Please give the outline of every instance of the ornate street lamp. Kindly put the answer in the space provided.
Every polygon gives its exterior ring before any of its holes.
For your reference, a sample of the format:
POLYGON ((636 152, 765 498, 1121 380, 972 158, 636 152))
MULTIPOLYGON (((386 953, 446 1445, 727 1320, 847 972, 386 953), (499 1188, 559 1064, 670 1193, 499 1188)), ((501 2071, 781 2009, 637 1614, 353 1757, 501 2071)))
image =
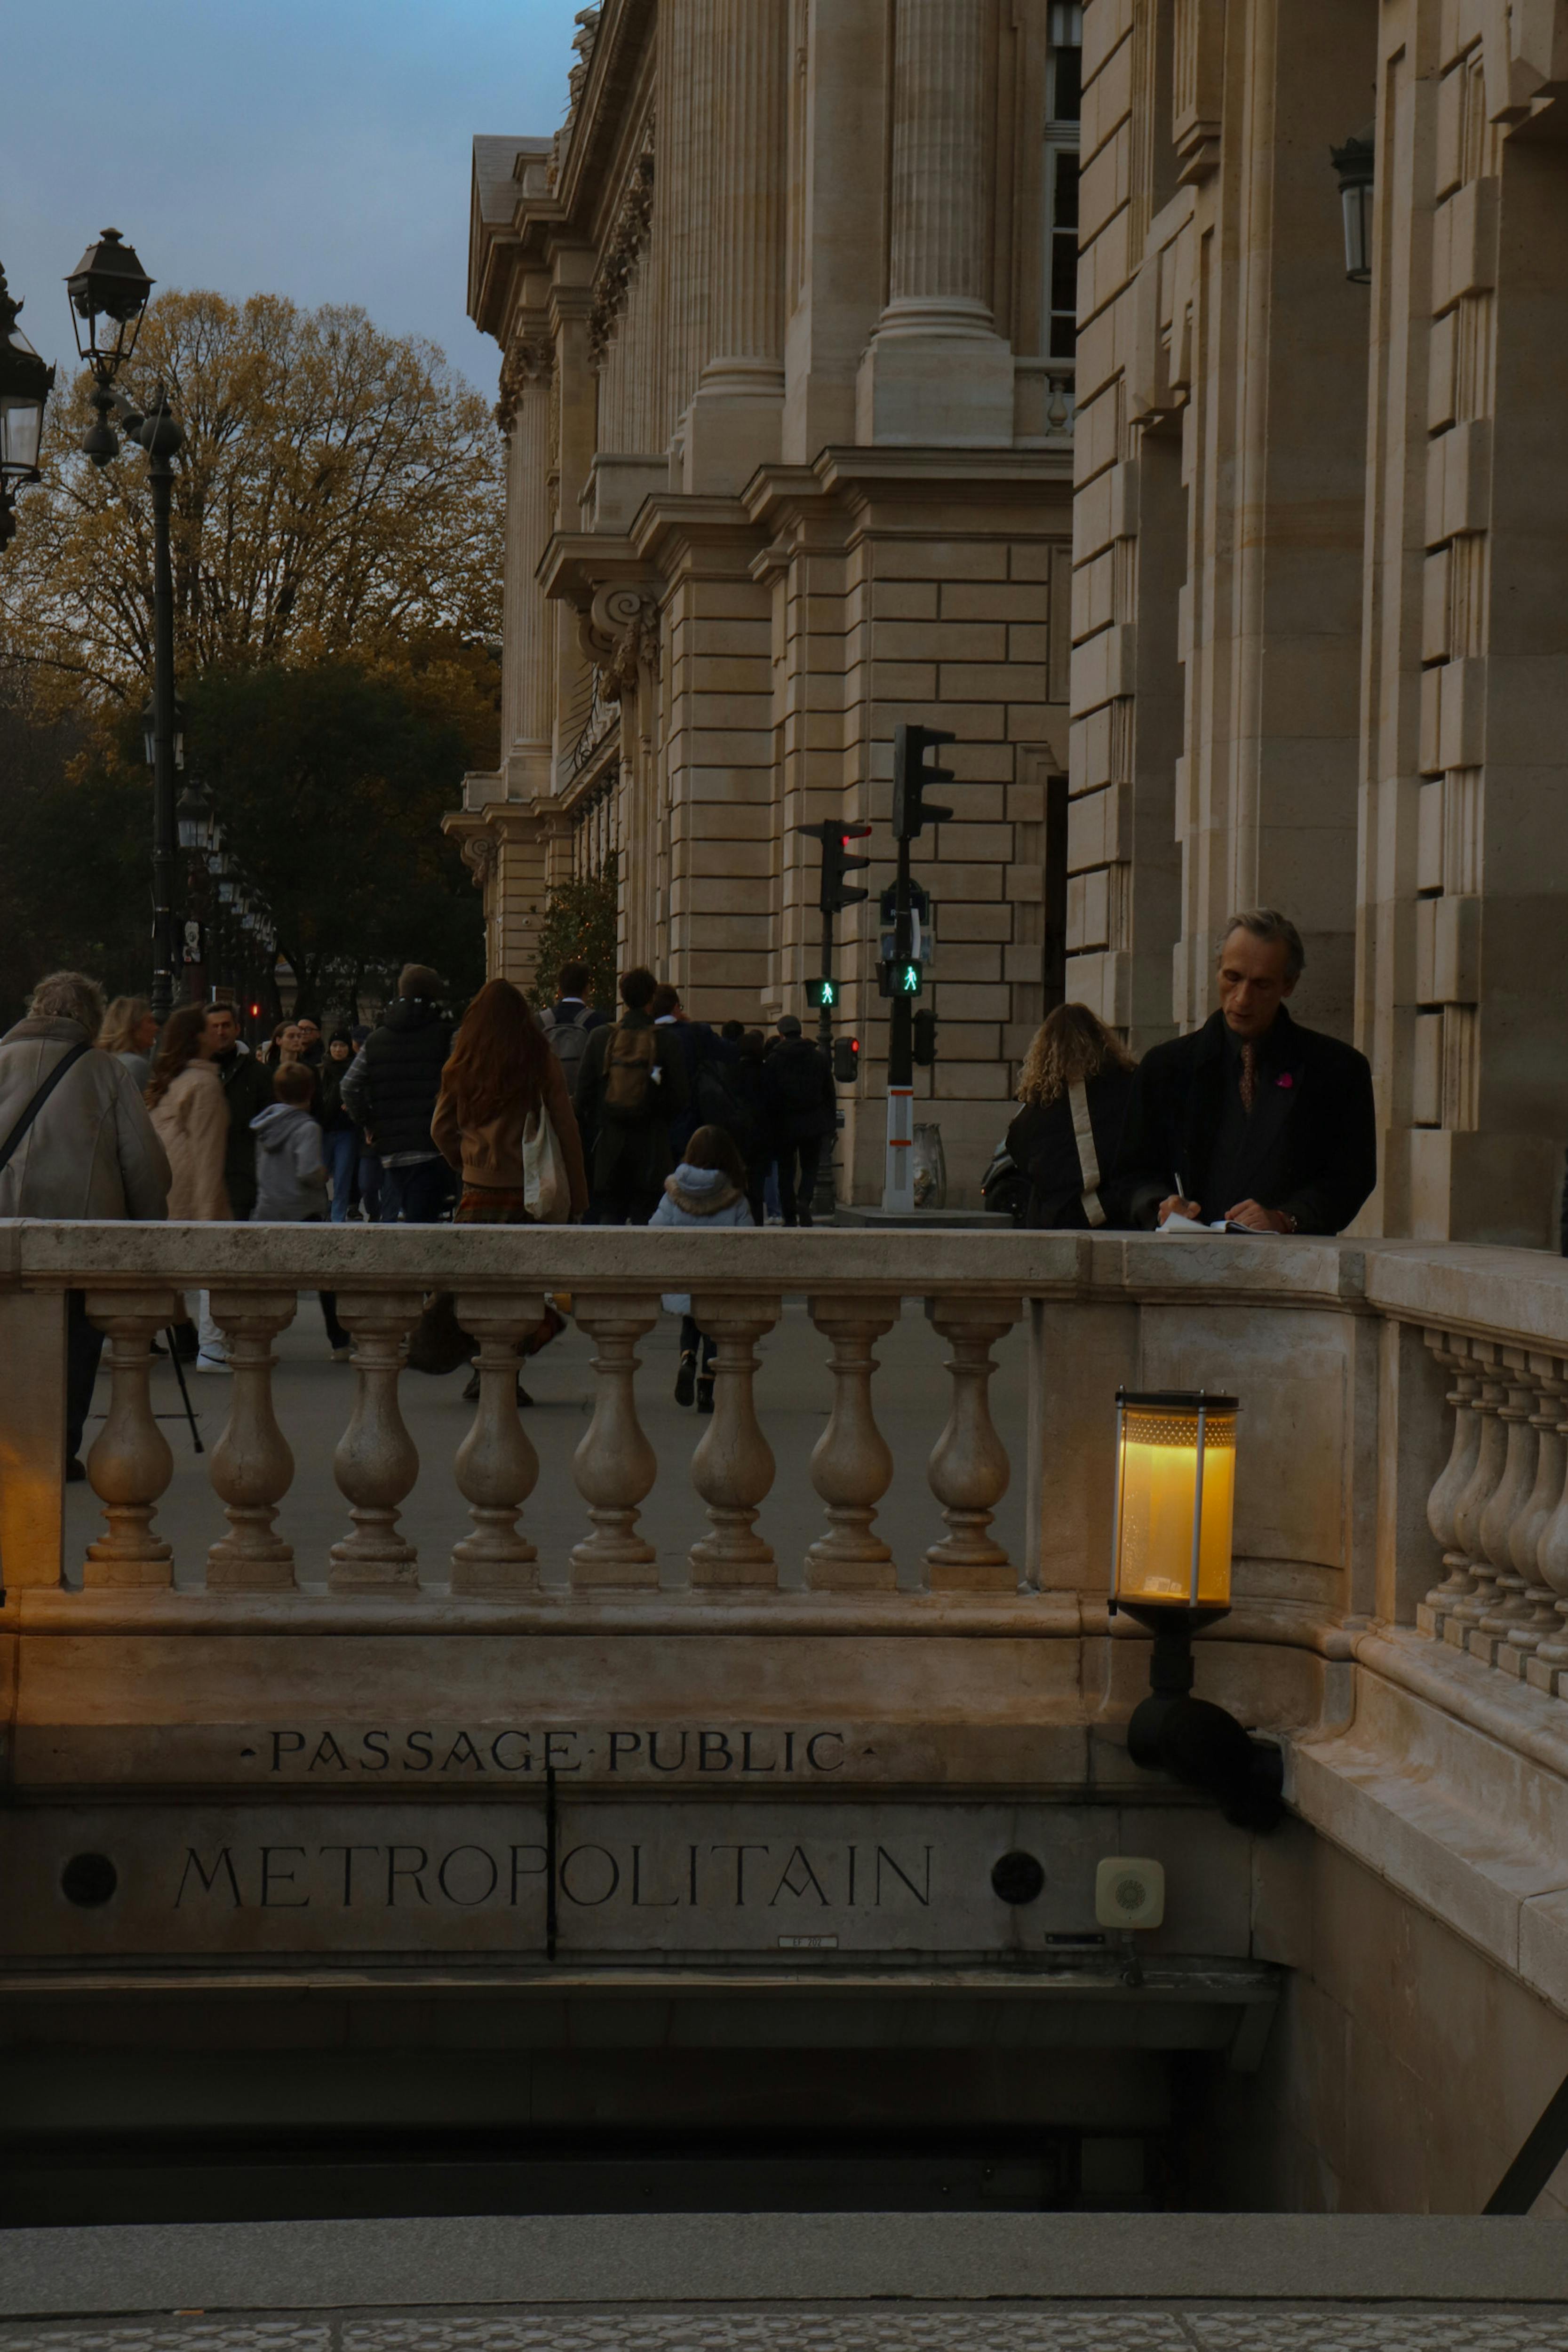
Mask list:
POLYGON ((1253 1829, 1270 1829, 1279 1817, 1282 1762, 1278 1749, 1252 1738, 1226 1709, 1193 1696, 1192 1636, 1229 1613, 1238 1400, 1205 1391, 1117 1391, 1117 1482, 1113 1513, 1112 1613, 1122 1611, 1152 1632, 1151 1689, 1128 1723, 1128 1752, 1140 1767, 1164 1769, 1215 1798, 1233 1822, 1253 1829))
POLYGON ((198 782, 187 782, 176 805, 176 826, 179 846, 184 852, 205 854, 216 848, 218 829, 212 802, 205 788, 198 782))
MULTIPOLYGON (((142 708, 142 721, 144 759, 148 767, 155 769, 157 755, 157 713, 154 702, 150 699, 142 708)), ((184 705, 176 696, 174 715, 174 754, 175 768, 183 772, 184 763, 184 705)), ((190 846, 181 835, 181 847, 190 846)))
POLYGON ((24 304, 10 295, 4 271, 0 268, 0 549, 15 536, 15 500, 18 488, 40 480, 39 454, 46 404, 55 381, 55 368, 45 363, 16 322, 24 304))
POLYGON ((175 772, 180 758, 174 687, 173 580, 170 539, 174 457, 184 439, 160 382, 145 413, 138 412, 116 385, 116 377, 134 349, 154 281, 116 229, 105 229, 67 280, 78 351, 96 379, 90 400, 99 415, 80 446, 100 468, 118 454, 120 443, 108 419, 118 411, 124 431, 147 452, 153 524, 153 722, 150 740, 153 772, 154 967, 150 992, 151 1007, 162 1023, 172 1010, 181 948, 173 906, 176 856, 175 772))
POLYGON ((1375 172, 1375 122, 1370 122, 1361 132, 1352 135, 1342 148, 1331 149, 1331 160, 1338 178, 1342 210, 1346 278, 1356 283, 1371 283, 1373 244, 1373 205, 1375 172))

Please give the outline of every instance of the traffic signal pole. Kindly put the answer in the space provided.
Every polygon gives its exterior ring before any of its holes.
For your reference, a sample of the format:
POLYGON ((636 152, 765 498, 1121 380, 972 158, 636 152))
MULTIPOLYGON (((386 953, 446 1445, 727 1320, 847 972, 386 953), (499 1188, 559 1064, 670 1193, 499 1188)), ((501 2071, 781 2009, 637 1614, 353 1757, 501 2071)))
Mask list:
MULTIPOLYGON (((900 990, 890 1004, 887 1090, 887 1119, 883 1210, 910 1209, 913 1204, 912 1174, 913 1113, 913 1004, 910 997, 900 990)), ((899 838, 896 884, 894 966, 903 968, 911 957, 912 944, 910 897, 910 844, 908 838, 899 838)))
POLYGON ((894 735, 892 829, 898 845, 893 971, 894 992, 889 1012, 885 1177, 882 1206, 885 1211, 910 1211, 914 1204, 912 1171, 914 999, 921 985, 921 972, 913 953, 910 895, 910 844, 926 824, 950 821, 953 810, 924 801, 927 786, 953 781, 952 771, 927 764, 927 753, 956 739, 950 731, 900 724, 894 735))
MULTIPOLYGON (((832 1070, 835 1052, 834 1011, 838 1000, 834 971, 834 924, 837 912, 867 898, 866 888, 850 885, 847 875, 867 866, 869 860, 849 853, 849 843, 870 834, 870 824, 826 822, 798 825, 795 830, 821 843, 822 862, 819 884, 819 905, 822 919, 822 952, 817 993, 818 1024, 817 1043, 832 1070)), ((813 1210, 831 1216, 836 1198, 834 1164, 837 1131, 819 1158, 813 1210)))

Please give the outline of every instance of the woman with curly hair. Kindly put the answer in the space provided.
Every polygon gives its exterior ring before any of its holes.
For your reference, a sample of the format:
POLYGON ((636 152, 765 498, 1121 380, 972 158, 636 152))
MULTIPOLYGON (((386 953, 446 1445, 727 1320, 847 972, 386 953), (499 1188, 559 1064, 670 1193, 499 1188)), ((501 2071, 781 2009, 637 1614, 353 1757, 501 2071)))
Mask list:
MULTIPOLYGON (((524 1194, 523 1131, 529 1118, 542 1107, 553 1127, 569 1180, 570 1216, 576 1221, 588 1206, 588 1190, 580 1137, 563 1068, 522 993, 504 978, 488 982, 473 999, 454 1038, 431 1125, 431 1139, 463 1180, 454 1223, 518 1224, 531 1223, 524 1194)), ((441 1296, 421 1322, 432 1322, 431 1345, 437 1349, 448 1332, 466 1355, 473 1351, 441 1296)), ((523 1352, 531 1356, 564 1328, 564 1319, 552 1306, 523 1352)), ((416 1369, 446 1368, 439 1351, 422 1360, 417 1333, 409 1357, 416 1369)), ((478 1395, 477 1371, 464 1394, 478 1395)), ((531 1402, 519 1385, 519 1402, 531 1402)))
POLYGON ((1124 1223, 1120 1198, 1111 1182, 1136 1062, 1124 1046, 1087 1006, 1074 1003, 1057 1006, 1038 1031, 1024 1063, 1016 1094, 1023 1108, 1008 1129, 1005 1150, 1028 1179, 1030 1190, 1026 1223, 1030 1228, 1085 1228, 1124 1223))

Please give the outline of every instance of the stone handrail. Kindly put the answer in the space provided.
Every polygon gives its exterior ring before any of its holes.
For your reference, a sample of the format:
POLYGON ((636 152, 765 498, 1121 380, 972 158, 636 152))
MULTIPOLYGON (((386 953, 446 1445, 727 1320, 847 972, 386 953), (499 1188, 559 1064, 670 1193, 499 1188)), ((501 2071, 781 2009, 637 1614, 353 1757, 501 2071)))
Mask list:
POLYGON ((325 1569, 330 1597, 417 1604, 433 1585, 453 1603, 542 1602, 576 1609, 781 1610, 779 1566, 756 1524, 775 1465, 753 1389, 756 1347, 788 1297, 803 1297, 824 1343, 824 1399, 832 1408, 810 1466, 825 1520, 805 1560, 805 1591, 855 1624, 920 1608, 921 1595, 899 1592, 876 1511, 900 1468, 876 1421, 877 1357, 908 1298, 922 1299, 951 1380, 949 1423, 925 1467, 934 1506, 921 1580, 940 1604, 1051 1630, 1105 1633, 1114 1393, 1118 1383, 1234 1389, 1243 1399, 1234 1610, 1225 1638, 1286 1641, 1332 1660, 1374 1625, 1429 1636, 1553 1697, 1568 1657, 1568 1266, 1537 1253, 1411 1244, 1011 1233, 1004 1230, 749 1232, 94 1224, 0 1222, 0 1562, 9 1591, 60 1591, 65 1292, 78 1290, 109 1339, 110 1410, 88 1465, 106 1519, 69 1605, 132 1589, 176 1613, 188 1605, 155 1515, 173 1465, 148 1397, 148 1347, 184 1289, 206 1288, 235 1365, 228 1424, 209 1462, 228 1528, 207 1553, 205 1605, 297 1606, 300 1568, 275 1524, 294 1465, 272 1399, 273 1346, 305 1289, 331 1286, 353 1342, 354 1402, 333 1461, 348 1521, 325 1569), (690 1549, 689 1591, 663 1592, 638 1514, 659 1465, 637 1412, 637 1348, 668 1290, 690 1290, 719 1346, 715 1404, 691 1466, 710 1529, 690 1549), (447 1559, 417 1560, 400 1529, 400 1512, 421 1471, 397 1406, 402 1349, 426 1292, 448 1288, 479 1346, 479 1400, 451 1470, 469 1521, 447 1559), (549 1294, 565 1294, 595 1346, 595 1410, 570 1468, 585 1509, 564 1592, 543 1592, 528 1511, 542 1469, 512 1398, 521 1349, 549 1294), (1022 1318, 1029 1333, 1028 1460, 1009 1463, 986 1402, 996 1340, 1022 1318), (997 1501, 1022 1471, 1027 1556, 1009 1559, 990 1528, 997 1501))

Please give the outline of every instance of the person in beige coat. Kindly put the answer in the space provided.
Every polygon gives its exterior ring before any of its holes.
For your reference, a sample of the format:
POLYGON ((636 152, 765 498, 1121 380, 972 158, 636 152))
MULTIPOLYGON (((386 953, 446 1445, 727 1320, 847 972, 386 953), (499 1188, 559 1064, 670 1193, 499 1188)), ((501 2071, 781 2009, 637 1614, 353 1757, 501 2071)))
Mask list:
MULTIPOLYGON (((233 1213, 224 1181, 231 1120, 202 1004, 188 1004, 178 1008, 168 1021, 146 1098, 154 1128, 167 1153, 172 1171, 167 1211, 171 1220, 206 1222, 229 1220, 233 1213)), ((204 1341, 194 1360, 196 1370, 225 1374, 230 1368, 212 1324, 205 1293, 186 1294, 186 1315, 204 1330, 204 1341)))
POLYGON ((223 1177, 230 1122, 220 1079, 206 1042, 205 1008, 195 1003, 180 1007, 168 1021, 146 1098, 153 1124, 167 1155, 172 1172, 166 1213, 172 1221, 228 1221, 232 1213, 223 1177))
MULTIPOLYGON (((105 1013, 99 983, 76 971, 48 974, 34 991, 28 1015, 0 1038, 0 1150, 14 1135, 41 1087, 72 1053, 76 1055, 0 1170, 0 1218, 157 1221, 164 1216, 171 1169, 131 1075, 115 1055, 92 1045, 105 1013)), ((79 1454, 104 1337, 87 1318, 83 1291, 67 1292, 67 1476, 86 1477, 79 1454)))

